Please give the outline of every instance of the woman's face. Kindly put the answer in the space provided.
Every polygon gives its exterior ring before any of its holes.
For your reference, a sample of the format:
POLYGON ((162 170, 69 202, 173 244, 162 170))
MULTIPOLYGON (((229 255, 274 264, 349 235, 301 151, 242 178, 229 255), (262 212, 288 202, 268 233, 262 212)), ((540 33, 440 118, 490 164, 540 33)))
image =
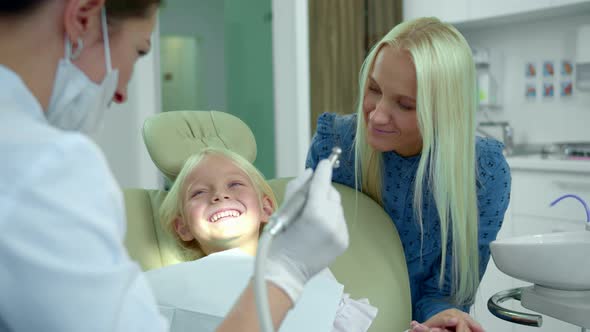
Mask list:
POLYGON ((111 43, 112 47, 111 52, 113 68, 119 69, 119 80, 117 89, 113 100, 118 103, 124 102, 127 98, 127 85, 131 78, 136 61, 142 56, 146 55, 151 50, 151 43, 150 38, 156 22, 156 11, 148 18, 138 19, 128 19, 122 22, 119 28, 113 35, 111 43))
POLYGON ((381 152, 394 151, 402 156, 411 156, 419 154, 422 148, 422 140, 418 125, 416 111, 416 100, 417 88, 415 67, 409 52, 387 45, 380 50, 377 55, 367 81, 363 104, 363 112, 366 125, 368 144, 376 150, 381 152))
MULTIPOLYGON (((127 100, 127 86, 131 78, 133 71, 133 67, 138 59, 149 52, 151 47, 151 35, 155 25, 157 9, 155 5, 149 16, 144 18, 129 18, 117 21, 113 27, 109 26, 109 41, 111 56, 112 66, 114 70, 118 70, 118 83, 116 91, 113 97, 113 102, 122 103, 127 100)), ((104 79, 106 71, 102 33, 97 33, 94 37, 95 42, 85 47, 80 57, 72 62, 86 73, 91 80, 98 83, 104 79)), ((99 32, 102 31, 99 24, 98 24, 99 32)))

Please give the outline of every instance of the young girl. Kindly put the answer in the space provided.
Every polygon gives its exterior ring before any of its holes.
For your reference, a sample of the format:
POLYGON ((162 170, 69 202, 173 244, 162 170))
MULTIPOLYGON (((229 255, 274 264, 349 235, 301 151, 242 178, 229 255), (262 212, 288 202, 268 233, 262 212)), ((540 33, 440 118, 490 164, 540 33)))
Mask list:
MULTIPOLYGON (((160 208, 162 222, 165 228, 177 238, 178 242, 185 250, 185 258, 193 259, 231 249, 239 248, 244 253, 255 256, 260 233, 277 206, 275 195, 261 173, 248 161, 236 153, 226 150, 207 148, 187 160, 160 208)), ((349 298, 348 294, 344 294, 334 322, 334 331, 367 331, 378 310, 371 306, 366 299, 356 301, 349 298)), ((333 277, 327 269, 324 273, 333 277)))
POLYGON ((455 331, 482 331, 481 327, 466 313, 471 305, 490 256, 489 243, 496 238, 509 202, 510 184, 510 170, 502 152, 502 145, 493 139, 475 138, 476 89, 475 70, 470 47, 459 31, 435 18, 422 18, 400 23, 378 42, 368 55, 361 69, 359 102, 356 115, 323 114, 319 119, 317 129, 308 154, 307 167, 315 168, 319 160, 326 158, 331 146, 340 146, 343 150, 340 167, 333 172, 333 180, 365 192, 382 205, 395 223, 404 247, 410 280, 413 318, 431 328, 445 328, 455 331))
POLYGON ((276 199, 272 190, 260 172, 250 163, 239 155, 230 151, 208 148, 188 159, 182 169, 160 208, 162 222, 165 228, 177 238, 179 244, 186 249, 185 254, 190 259, 238 247, 247 254, 255 255, 260 231, 276 208, 276 199))

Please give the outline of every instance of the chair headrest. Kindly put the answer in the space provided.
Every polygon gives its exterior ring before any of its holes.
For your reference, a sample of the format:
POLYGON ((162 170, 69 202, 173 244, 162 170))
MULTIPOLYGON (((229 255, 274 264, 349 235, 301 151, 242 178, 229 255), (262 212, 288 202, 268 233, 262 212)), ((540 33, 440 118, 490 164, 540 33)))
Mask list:
POLYGON ((238 118, 228 113, 216 111, 173 111, 158 114, 151 117, 146 120, 143 127, 143 138, 149 154, 156 166, 169 180, 174 181, 187 158, 206 147, 213 147, 230 149, 252 162, 256 159, 257 149, 255 139, 249 127, 238 118))

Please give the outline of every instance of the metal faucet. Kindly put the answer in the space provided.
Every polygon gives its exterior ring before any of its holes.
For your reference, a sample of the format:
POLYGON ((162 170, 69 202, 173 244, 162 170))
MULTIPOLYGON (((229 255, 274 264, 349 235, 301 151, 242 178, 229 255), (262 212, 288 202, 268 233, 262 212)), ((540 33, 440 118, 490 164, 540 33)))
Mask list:
POLYGON ((484 122, 480 122, 477 128, 477 131, 489 137, 493 137, 480 127, 502 127, 502 137, 503 143, 505 147, 505 151, 506 155, 512 155, 514 148, 514 133, 513 129, 508 122, 504 121, 497 121, 499 122, 491 121, 484 122))

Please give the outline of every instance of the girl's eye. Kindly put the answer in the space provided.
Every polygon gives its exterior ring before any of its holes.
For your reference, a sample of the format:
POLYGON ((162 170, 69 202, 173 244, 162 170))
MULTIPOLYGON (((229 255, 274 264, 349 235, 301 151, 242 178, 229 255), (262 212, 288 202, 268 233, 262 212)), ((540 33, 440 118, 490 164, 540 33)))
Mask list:
POLYGON ((203 190, 197 190, 195 191, 191 194, 191 198, 195 198, 200 196, 206 192, 203 190))
POLYGON ((229 185, 230 188, 237 187, 237 186, 241 186, 243 184, 240 182, 234 181, 236 182, 231 182, 229 185))

